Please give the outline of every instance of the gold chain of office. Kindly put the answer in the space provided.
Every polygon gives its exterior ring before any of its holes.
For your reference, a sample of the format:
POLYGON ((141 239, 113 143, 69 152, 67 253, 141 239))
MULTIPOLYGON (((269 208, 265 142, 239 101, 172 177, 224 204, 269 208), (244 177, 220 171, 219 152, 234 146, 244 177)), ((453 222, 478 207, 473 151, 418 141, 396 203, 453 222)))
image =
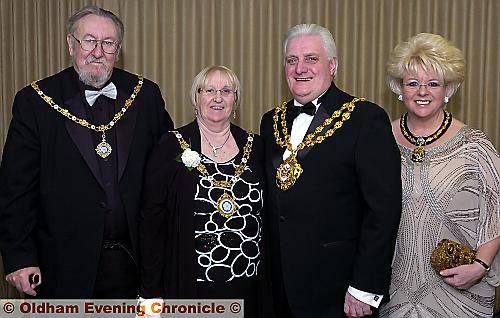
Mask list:
MULTIPOLYGON (((243 149, 243 156, 239 165, 236 167, 234 175, 228 180, 216 180, 213 175, 209 174, 205 165, 200 161, 196 168, 204 176, 214 185, 223 188, 224 191, 217 201, 216 206, 219 214, 227 218, 234 214, 239 208, 233 196, 226 191, 230 189, 238 179, 244 171, 249 159, 252 150, 254 135, 251 131, 248 134, 247 141, 243 149)), ((181 134, 177 131, 173 131, 177 139, 182 150, 184 151, 190 148, 189 144, 184 140, 181 134)))
POLYGON ((281 106, 276 107, 273 117, 273 127, 276 144, 283 148, 285 148, 291 152, 290 156, 281 163, 276 172, 276 180, 278 187, 282 190, 287 190, 293 186, 301 175, 303 170, 300 164, 297 160, 297 153, 305 147, 312 147, 323 142, 327 138, 332 136, 336 130, 340 129, 347 120, 349 120, 352 112, 355 108, 357 102, 366 100, 364 98, 356 98, 345 103, 312 132, 307 135, 301 143, 294 149, 290 141, 291 137, 288 133, 286 122, 286 102, 283 102, 281 106), (332 127, 326 131, 323 135, 318 135, 338 117, 342 117, 334 123, 332 127), (283 138, 280 137, 280 133, 278 127, 278 121, 281 116, 281 122, 283 138))
POLYGON ((45 94, 39 87, 36 81, 32 82, 31 86, 46 103, 55 110, 67 118, 80 125, 96 132, 102 132, 102 140, 95 149, 96 153, 104 159, 111 154, 112 150, 111 145, 105 141, 105 132, 113 127, 122 117, 130 107, 141 90, 144 79, 143 75, 137 74, 138 79, 138 83, 134 88, 130 97, 126 100, 124 105, 119 112, 117 112, 109 123, 100 125, 95 125, 90 123, 86 120, 75 116, 69 112, 66 108, 62 107, 53 101, 52 97, 45 94))
MULTIPOLYGON (((235 170, 234 176, 232 176, 230 181, 220 180, 215 180, 208 172, 205 165, 200 162, 196 168, 203 175, 208 178, 211 183, 215 185, 223 188, 228 189, 233 185, 235 180, 237 180, 244 171, 245 168, 252 150, 254 135, 251 131, 250 133, 249 131, 247 141, 243 149, 243 156, 241 162, 235 170)), ((181 134, 177 131, 173 131, 178 140, 180 147, 184 151, 190 148, 189 144, 184 140, 181 134)))

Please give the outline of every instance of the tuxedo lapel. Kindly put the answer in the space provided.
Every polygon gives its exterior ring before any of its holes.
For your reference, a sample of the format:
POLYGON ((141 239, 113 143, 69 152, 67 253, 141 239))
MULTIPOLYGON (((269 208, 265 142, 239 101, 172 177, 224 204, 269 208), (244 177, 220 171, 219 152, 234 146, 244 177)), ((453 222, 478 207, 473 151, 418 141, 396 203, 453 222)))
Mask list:
MULTIPOLYGON (((134 102, 120 120, 116 124, 117 156, 118 164, 118 181, 120 180, 125 169, 130 151, 131 145, 134 135, 134 130, 136 122, 138 104, 134 102)), ((121 110, 121 108, 125 106, 125 101, 129 98, 129 94, 125 92, 117 86, 118 93, 116 101, 115 113, 121 110)))
MULTIPOLYGON (((332 115, 328 112, 327 106, 322 103, 319 107, 311 123, 308 128, 307 133, 306 131, 306 136, 311 133, 319 126, 328 118, 332 115)), ((305 147, 300 151, 298 152, 297 157, 299 159, 303 159, 308 153, 311 149, 313 147, 305 147)), ((323 128, 323 133, 327 130, 326 126, 324 130, 323 128)))
MULTIPOLYGON (((333 82, 330 87, 325 94, 320 99, 321 103, 306 133, 306 136, 311 133, 315 131, 316 128, 323 124, 325 120, 331 116, 335 110, 340 109, 343 104, 348 100, 350 100, 348 95, 337 88, 333 82)), ((308 154, 312 147, 305 147, 304 149, 298 152, 297 157, 299 159, 304 159, 307 154, 308 154)), ((336 120, 324 127, 322 131, 319 135, 322 135, 335 124, 336 120)))
MULTIPOLYGON (((292 107, 294 102, 292 100, 287 103, 286 108, 287 112, 286 113, 286 124, 288 132, 288 134, 290 134, 292 129, 293 122, 296 117, 293 115, 295 115, 291 110, 292 107)), ((278 127, 282 127, 281 124, 281 115, 278 119, 278 127)))
MULTIPOLYGON (((65 123, 66 128, 71 138, 80 152, 95 178, 103 188, 104 188, 101 182, 100 173, 95 150, 95 146, 91 134, 91 130, 80 125, 70 120, 66 120, 65 123)), ((68 111, 75 116, 81 118, 89 119, 85 111, 83 98, 79 91, 70 99, 65 101, 65 105, 68 107, 68 111)))

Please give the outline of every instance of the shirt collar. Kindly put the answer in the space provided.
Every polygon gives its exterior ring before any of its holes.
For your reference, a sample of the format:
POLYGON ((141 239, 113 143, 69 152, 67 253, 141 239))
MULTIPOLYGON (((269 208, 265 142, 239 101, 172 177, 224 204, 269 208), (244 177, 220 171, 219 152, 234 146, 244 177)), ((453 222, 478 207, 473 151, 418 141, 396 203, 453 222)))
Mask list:
MULTIPOLYGON (((329 88, 326 90, 315 99, 311 102, 316 106, 316 110, 318 109, 321 104, 321 102, 319 102, 319 100, 329 89, 329 88)), ((294 106, 298 106, 301 107, 304 105, 298 102, 298 101, 294 99, 294 106)))

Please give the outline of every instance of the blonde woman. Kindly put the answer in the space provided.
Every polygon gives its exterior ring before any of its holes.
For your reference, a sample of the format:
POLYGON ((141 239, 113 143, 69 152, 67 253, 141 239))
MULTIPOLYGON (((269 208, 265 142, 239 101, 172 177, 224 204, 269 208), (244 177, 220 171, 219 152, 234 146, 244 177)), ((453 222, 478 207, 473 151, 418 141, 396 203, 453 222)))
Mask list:
POLYGON ((403 192, 403 211, 396 245, 390 291, 390 300, 381 310, 381 317, 493 317, 494 287, 499 285, 498 270, 499 261, 498 252, 500 241, 500 179, 499 174, 500 162, 498 153, 483 132, 470 127, 455 118, 444 107, 463 81, 465 64, 462 52, 439 35, 421 33, 396 46, 391 54, 387 69, 390 87, 406 108, 406 113, 393 122, 393 131, 401 153, 403 192), (437 272, 431 267, 430 256, 433 250, 442 239, 450 239, 478 251, 474 263, 437 272))
POLYGON ((233 71, 222 65, 204 68, 193 80, 191 98, 196 117, 193 122, 163 136, 153 153, 146 169, 141 227, 142 267, 141 296, 146 298, 195 299, 244 299, 245 317, 265 317, 263 303, 269 299, 265 287, 263 257, 264 182, 262 161, 263 151, 261 138, 231 123, 241 97, 240 82, 233 71))

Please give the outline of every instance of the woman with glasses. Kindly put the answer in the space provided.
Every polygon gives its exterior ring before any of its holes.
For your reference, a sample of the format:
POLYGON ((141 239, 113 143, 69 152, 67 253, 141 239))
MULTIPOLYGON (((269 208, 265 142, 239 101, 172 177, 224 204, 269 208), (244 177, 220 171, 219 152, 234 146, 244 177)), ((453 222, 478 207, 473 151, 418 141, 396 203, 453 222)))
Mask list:
POLYGON ((141 227, 142 271, 142 298, 165 297, 171 299, 244 299, 245 317, 262 317, 261 307, 264 288, 263 273, 263 197, 264 181, 262 168, 263 146, 259 137, 238 127, 231 123, 241 98, 240 82, 233 71, 223 66, 214 66, 203 69, 194 79, 191 90, 191 101, 194 107, 195 120, 189 124, 165 135, 151 156, 146 173, 141 227))
POLYGON ((464 79, 464 59, 461 51, 438 35, 421 33, 396 46, 391 54, 387 67, 390 88, 404 104, 406 111, 399 120, 393 121, 393 131, 401 153, 403 193, 403 210, 396 245, 390 291, 390 300, 381 310, 381 317, 492 317, 495 291, 493 287, 499 285, 499 259, 497 255, 500 243, 500 199, 499 155, 484 133, 468 126, 455 118, 445 107, 464 79), (477 251, 474 262, 439 271, 433 269, 430 260, 432 252, 442 239, 448 239, 477 251))

